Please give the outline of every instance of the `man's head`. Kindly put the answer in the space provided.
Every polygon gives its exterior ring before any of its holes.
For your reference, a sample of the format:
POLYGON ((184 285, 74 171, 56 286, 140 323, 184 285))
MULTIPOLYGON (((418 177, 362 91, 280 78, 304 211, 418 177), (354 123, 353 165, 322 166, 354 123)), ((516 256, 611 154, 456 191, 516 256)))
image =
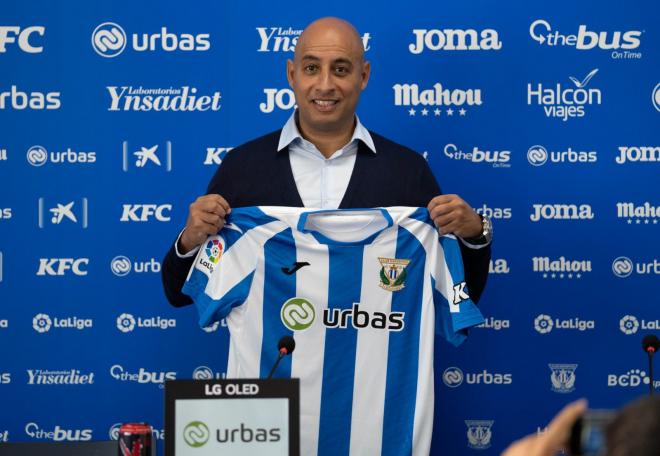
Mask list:
POLYGON ((607 456, 656 456, 660 454, 660 396, 639 399, 623 408, 617 415, 613 422, 607 427, 606 436, 607 456))
POLYGON ((300 126, 303 132, 326 133, 344 133, 353 126, 354 116, 361 91, 367 86, 370 73, 370 64, 364 60, 364 48, 359 34, 351 24, 343 20, 335 18, 322 18, 310 24, 300 36, 296 46, 294 60, 287 60, 287 78, 295 94, 298 107, 300 126))

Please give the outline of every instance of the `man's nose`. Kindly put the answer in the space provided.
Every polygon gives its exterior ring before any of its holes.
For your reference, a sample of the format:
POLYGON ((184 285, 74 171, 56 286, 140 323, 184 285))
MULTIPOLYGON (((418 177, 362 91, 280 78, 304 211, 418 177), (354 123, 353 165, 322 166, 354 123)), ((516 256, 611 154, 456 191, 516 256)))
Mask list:
POLYGON ((333 75, 331 69, 324 69, 319 73, 319 77, 317 81, 317 90, 324 93, 330 92, 335 89, 335 85, 333 75))

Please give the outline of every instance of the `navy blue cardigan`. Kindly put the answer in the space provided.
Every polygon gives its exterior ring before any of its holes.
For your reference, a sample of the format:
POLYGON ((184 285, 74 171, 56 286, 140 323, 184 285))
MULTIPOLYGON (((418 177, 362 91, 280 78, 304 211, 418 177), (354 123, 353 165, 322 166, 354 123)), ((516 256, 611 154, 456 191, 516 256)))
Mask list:
MULTIPOLYGON (((419 154, 370 131, 377 153, 372 153, 364 143, 359 143, 356 162, 346 191, 339 208, 364 208, 398 206, 426 207, 432 198, 440 194, 440 189, 426 161, 419 154)), ((231 207, 257 206, 261 205, 299 207, 304 206, 297 189, 290 165, 288 150, 277 151, 281 129, 239 146, 226 155, 208 186, 207 194, 215 193, 224 197, 231 207)), ((162 276, 165 293, 170 303, 177 307, 192 304, 192 299, 180 292, 194 258, 180 259, 172 246, 163 261, 162 276)), ((477 250, 468 248, 461 244, 461 250, 465 268, 467 285, 471 298, 476 302, 484 289, 487 278, 491 253, 490 246, 477 250)))

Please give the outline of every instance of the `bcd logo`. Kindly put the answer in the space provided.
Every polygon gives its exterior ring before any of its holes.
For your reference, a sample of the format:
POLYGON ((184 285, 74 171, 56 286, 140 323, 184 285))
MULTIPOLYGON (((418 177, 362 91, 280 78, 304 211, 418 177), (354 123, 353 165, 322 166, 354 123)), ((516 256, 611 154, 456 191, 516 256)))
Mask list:
POLYGON ((30 42, 32 35, 36 34, 43 37, 45 32, 45 27, 41 26, 32 26, 22 29, 17 26, 0 26, 0 53, 6 52, 6 44, 16 42, 22 51, 28 53, 39 53, 43 52, 43 46, 34 46, 34 41, 30 42))
POLYGON ((77 259, 69 258, 54 258, 50 259, 46 258, 41 258, 39 268, 36 275, 41 276, 49 275, 50 276, 64 276, 68 270, 69 271, 78 276, 87 276, 87 270, 82 268, 90 263, 88 258, 81 258, 77 259))
POLYGON ((152 217, 161 222, 170 222, 170 217, 169 213, 171 210, 173 205, 169 204, 156 205, 154 204, 123 204, 123 211, 120 220, 122 222, 147 222, 152 217))
POLYGON ((266 113, 272 113, 276 107, 283 110, 288 110, 294 108, 296 104, 295 95, 292 89, 285 89, 265 88, 264 92, 266 96, 266 102, 262 102, 260 105, 261 112, 266 113))

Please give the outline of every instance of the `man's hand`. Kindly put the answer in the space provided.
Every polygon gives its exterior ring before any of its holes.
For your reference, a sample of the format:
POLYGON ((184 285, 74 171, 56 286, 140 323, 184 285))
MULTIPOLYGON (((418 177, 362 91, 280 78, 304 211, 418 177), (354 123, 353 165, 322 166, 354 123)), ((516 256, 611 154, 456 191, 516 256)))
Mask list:
POLYGON ((573 425, 579 417, 583 415, 587 408, 587 402, 584 400, 579 400, 565 406, 562 410, 552 421, 549 425, 545 433, 538 435, 530 435, 514 443, 506 449, 502 456, 555 456, 560 449, 565 449, 570 437, 571 429, 573 425))
POLYGON ((477 213, 461 198, 454 194, 438 195, 429 202, 428 209, 431 218, 442 235, 452 233, 462 238, 467 239, 481 236, 483 231, 481 219, 477 213))
POLYGON ((222 196, 215 194, 210 194, 199 197, 189 206, 189 213, 185 229, 180 238, 178 247, 181 254, 185 254, 203 242, 210 235, 218 233, 223 227, 225 223, 225 216, 231 212, 231 208, 227 202, 222 196))

